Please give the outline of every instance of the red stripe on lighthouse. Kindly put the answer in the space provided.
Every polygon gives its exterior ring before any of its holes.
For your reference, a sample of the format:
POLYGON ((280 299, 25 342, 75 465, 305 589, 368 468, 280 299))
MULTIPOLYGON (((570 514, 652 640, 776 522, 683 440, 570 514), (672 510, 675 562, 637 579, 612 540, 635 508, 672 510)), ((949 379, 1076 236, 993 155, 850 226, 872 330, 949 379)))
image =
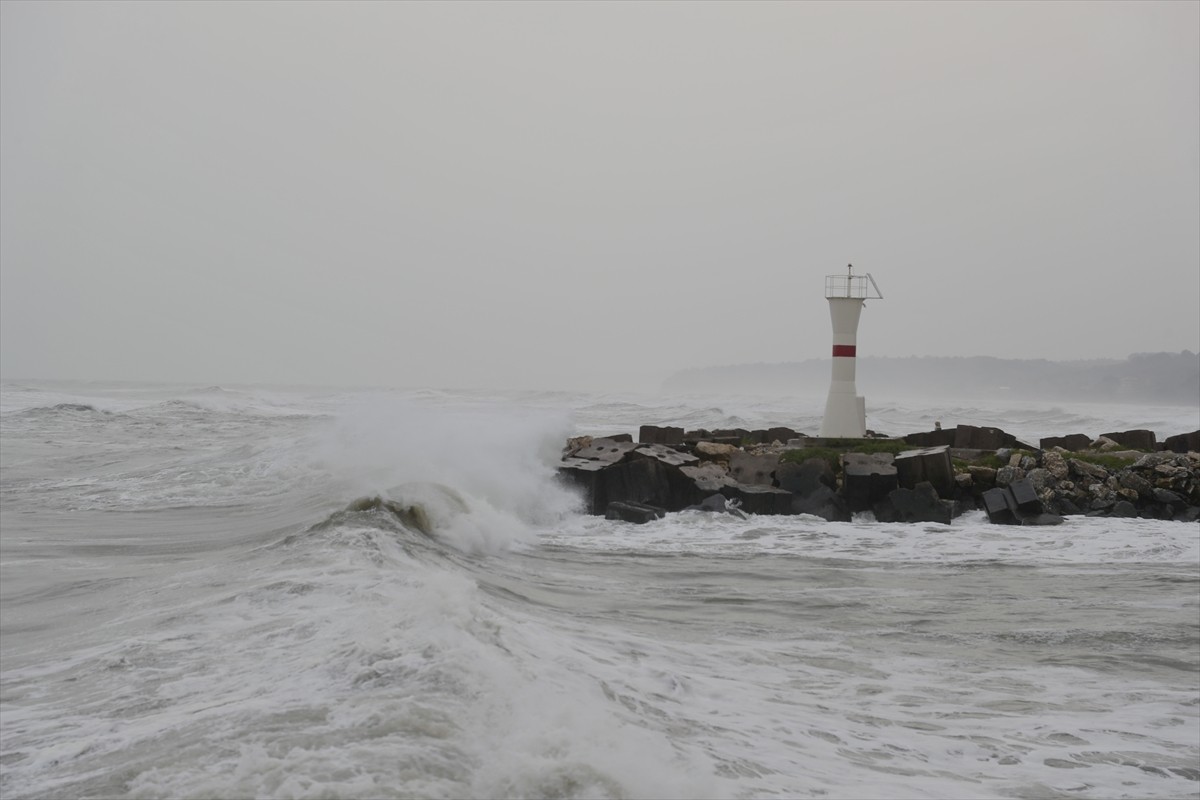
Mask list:
POLYGON ((852 358, 856 356, 856 345, 838 345, 836 344, 832 346, 832 353, 833 357, 848 357, 852 358))

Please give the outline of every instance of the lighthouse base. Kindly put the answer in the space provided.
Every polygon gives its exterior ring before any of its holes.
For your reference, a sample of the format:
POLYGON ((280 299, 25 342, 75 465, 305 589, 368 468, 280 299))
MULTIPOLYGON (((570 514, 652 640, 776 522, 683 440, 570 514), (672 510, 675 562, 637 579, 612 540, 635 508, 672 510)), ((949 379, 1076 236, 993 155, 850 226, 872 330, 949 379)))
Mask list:
POLYGON ((856 395, 853 389, 847 392, 838 391, 832 386, 827 401, 820 431, 820 437, 863 438, 866 432, 865 421, 865 397, 856 395))

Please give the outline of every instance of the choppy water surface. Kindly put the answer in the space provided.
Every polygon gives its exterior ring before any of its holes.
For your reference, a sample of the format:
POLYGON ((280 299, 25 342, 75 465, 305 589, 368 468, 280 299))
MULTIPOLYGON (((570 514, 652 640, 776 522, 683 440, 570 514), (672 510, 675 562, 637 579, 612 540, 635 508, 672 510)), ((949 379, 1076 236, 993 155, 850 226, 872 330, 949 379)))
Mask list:
MULTIPOLYGON (((1160 521, 1075 519, 1056 529, 1006 528, 970 514, 948 526, 678 514, 642 527, 584 516, 552 473, 564 437, 577 432, 633 432, 640 423, 816 429, 820 402, 727 398, 582 397, 565 394, 490 395, 462 393, 5 384, 0 401, 0 792, 5 797, 1003 797, 1200 797, 1200 526, 1160 521)), ((1149 426, 1163 435, 1195 429, 1195 409, 964 409, 883 405, 869 426, 895 434, 928 428, 931 420, 1003 426, 1025 437, 1149 426)))

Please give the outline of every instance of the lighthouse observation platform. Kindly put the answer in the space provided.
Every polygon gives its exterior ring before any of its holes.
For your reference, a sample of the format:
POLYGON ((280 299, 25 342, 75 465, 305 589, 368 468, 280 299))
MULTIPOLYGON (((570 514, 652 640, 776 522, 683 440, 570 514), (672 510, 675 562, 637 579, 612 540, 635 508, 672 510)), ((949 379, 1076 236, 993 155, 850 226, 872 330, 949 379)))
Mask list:
POLYGON ((861 275, 849 275, 835 274, 826 276, 825 287, 825 299, 882 299, 882 295, 869 272, 861 275))

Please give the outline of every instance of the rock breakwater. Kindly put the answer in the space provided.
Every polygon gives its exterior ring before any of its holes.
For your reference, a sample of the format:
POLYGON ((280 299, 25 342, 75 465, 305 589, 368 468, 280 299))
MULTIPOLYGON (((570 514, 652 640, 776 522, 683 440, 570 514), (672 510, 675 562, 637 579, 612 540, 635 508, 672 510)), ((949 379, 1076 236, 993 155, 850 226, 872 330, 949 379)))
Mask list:
POLYGON ((568 441, 558 472, 562 478, 580 490, 589 513, 639 523, 687 509, 762 514, 810 514, 831 521, 849 521, 854 513, 871 512, 878 521, 949 523, 965 510, 980 509, 996 524, 1053 525, 1072 515, 1135 517, 1195 522, 1200 519, 1200 430, 1158 441, 1150 430, 1111 432, 1094 437, 1083 434, 1044 438, 1032 446, 999 429, 964 425, 896 438, 819 439, 786 428, 708 431, 646 425, 640 428, 636 442, 630 433, 604 437, 578 437, 568 441))

